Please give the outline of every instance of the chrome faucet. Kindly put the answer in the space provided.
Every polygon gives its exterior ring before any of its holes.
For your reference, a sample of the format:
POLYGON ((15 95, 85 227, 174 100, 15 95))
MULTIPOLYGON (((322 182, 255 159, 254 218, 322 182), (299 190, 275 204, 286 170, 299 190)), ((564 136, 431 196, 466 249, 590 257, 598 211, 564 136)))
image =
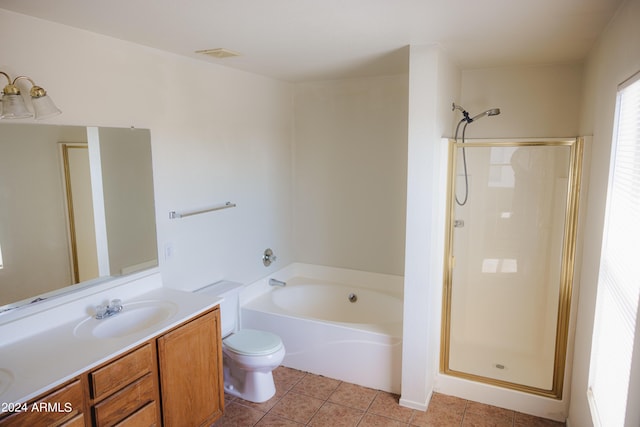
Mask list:
POLYGON ((269 285, 272 286, 277 286, 282 287, 286 286, 286 282, 282 281, 272 278, 270 278, 269 281, 269 285))
POLYGON ((104 305, 100 305, 96 306, 96 312, 95 319, 102 319, 110 317, 122 311, 123 309, 122 301, 119 299, 113 299, 110 304, 104 305))

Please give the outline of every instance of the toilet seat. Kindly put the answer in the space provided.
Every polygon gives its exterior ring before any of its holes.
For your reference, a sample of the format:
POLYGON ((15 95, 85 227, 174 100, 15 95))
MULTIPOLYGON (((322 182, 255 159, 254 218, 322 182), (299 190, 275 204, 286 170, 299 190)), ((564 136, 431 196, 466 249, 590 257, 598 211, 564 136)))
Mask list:
POLYGON ((226 349, 238 354, 250 356, 262 356, 274 353, 281 349, 283 346, 282 340, 279 336, 269 332, 249 329, 243 329, 229 336, 222 341, 226 349))

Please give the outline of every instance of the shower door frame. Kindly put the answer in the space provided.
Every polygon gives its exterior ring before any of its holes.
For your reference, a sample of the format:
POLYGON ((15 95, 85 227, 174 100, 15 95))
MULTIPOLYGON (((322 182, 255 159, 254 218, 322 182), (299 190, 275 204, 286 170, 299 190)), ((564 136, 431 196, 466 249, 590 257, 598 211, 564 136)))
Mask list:
POLYGON ((449 150, 446 225, 443 284, 440 370, 443 374, 491 385, 556 399, 562 399, 565 373, 574 275, 574 269, 578 223, 579 198, 581 182, 584 138, 579 137, 567 139, 549 139, 467 140, 465 144, 449 139, 449 150), (564 229, 556 327, 554 365, 551 389, 545 389, 451 369, 449 365, 450 355, 450 339, 453 268, 455 261, 453 254, 454 224, 455 218, 455 186, 457 173, 456 164, 458 148, 469 147, 523 147, 527 146, 554 147, 570 147, 566 207, 564 221, 564 229))

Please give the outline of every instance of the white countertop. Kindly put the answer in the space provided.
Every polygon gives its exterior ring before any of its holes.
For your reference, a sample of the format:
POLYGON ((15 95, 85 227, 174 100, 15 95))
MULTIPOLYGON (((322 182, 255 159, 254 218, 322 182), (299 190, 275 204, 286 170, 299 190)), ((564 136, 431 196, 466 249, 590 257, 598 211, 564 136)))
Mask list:
POLYGON ((172 301, 178 309, 166 319, 148 328, 117 338, 80 338, 74 335, 74 329, 82 319, 76 319, 0 347, 0 404, 23 403, 147 341, 200 314, 219 304, 223 299, 213 295, 199 294, 164 288, 159 288, 137 296, 129 300, 123 300, 124 305, 140 301, 153 300, 172 301))

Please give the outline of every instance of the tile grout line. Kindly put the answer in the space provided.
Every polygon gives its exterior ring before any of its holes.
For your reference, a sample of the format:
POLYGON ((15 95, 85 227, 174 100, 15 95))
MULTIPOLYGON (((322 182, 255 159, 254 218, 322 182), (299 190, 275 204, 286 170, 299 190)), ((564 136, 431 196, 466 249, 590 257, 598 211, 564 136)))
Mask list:
MULTIPOLYGON (((296 381, 291 384, 291 385, 284 393, 265 413, 255 425, 256 425, 272 411, 276 406, 280 402, 288 395, 289 395, 296 386, 301 383, 304 378, 308 376, 309 372, 304 372, 304 374, 296 381)), ((289 418, 278 415, 273 415, 295 423, 299 423, 297 421, 289 418)), ((307 427, 308 423, 305 423, 303 425, 307 427)))
MULTIPOLYGON (((309 424, 318 413, 322 407, 324 407, 332 393, 336 391, 339 386, 339 385, 343 383, 343 381, 340 381, 336 387, 327 398, 323 400, 323 402, 319 407, 309 419, 305 424, 305 426, 309 426, 309 424)), ((314 397, 312 396, 307 396, 310 397, 314 397)))
POLYGON ((363 418, 364 418, 364 415, 368 413, 368 412, 371 408, 372 407, 374 402, 380 393, 380 390, 375 390, 376 392, 374 396, 369 403, 363 414, 359 423, 359 424, 361 423, 363 418))
MULTIPOLYGON (((315 411, 310 417, 308 421, 303 424, 305 427, 310 425, 309 424, 312 420, 317 414, 324 405, 328 403, 334 403, 329 401, 330 397, 344 381, 340 380, 338 384, 334 390, 325 398, 321 399, 315 396, 312 396, 303 392, 293 392, 293 390, 298 384, 302 382, 305 377, 309 376, 309 372, 305 372, 303 376, 294 383, 289 388, 277 402, 264 414, 256 424, 272 411, 272 409, 286 396, 291 393, 296 393, 300 395, 321 400, 322 404, 315 411)), ((297 423, 298 421, 285 417, 278 415, 278 417, 297 423)))
MULTIPOLYGON (((365 409, 360 409, 356 408, 336 402, 330 401, 331 397, 338 389, 345 382, 341 380, 326 398, 318 399, 318 397, 307 394, 303 392, 297 392, 293 391, 296 385, 302 382, 304 378, 311 375, 307 372, 289 388, 278 401, 279 402, 287 395, 291 393, 297 393, 297 394, 317 399, 322 401, 322 403, 318 409, 312 414, 308 421, 304 423, 304 426, 308 427, 314 418, 326 404, 330 404, 353 410, 353 409, 361 411, 358 421, 355 425, 357 426, 361 424, 372 407, 375 400, 380 394, 381 390, 374 390, 375 394, 365 409)), ((277 404, 276 402, 254 425, 256 425, 267 415, 268 415, 277 404)), ((393 418, 381 415, 379 415, 389 420, 398 421, 393 418)), ((297 421, 284 417, 280 417, 296 423, 297 421)), ((406 424, 409 426, 410 422, 406 424)))
POLYGON ((464 421, 466 414, 467 408, 469 404, 469 401, 467 400, 465 400, 465 406, 462 412, 462 417, 460 421, 460 427, 462 427, 464 423, 464 421))
MULTIPOLYGON (((304 375, 303 375, 289 387, 289 388, 278 400, 265 414, 261 419, 267 416, 275 407, 279 402, 283 400, 286 396, 290 394, 295 387, 302 382, 304 378, 308 376, 309 372, 304 372, 304 375)), ((295 423, 299 423, 297 421, 289 418, 278 415, 277 416, 277 417, 282 418, 295 423)), ((307 426, 308 422, 306 422, 302 425, 307 426)))

